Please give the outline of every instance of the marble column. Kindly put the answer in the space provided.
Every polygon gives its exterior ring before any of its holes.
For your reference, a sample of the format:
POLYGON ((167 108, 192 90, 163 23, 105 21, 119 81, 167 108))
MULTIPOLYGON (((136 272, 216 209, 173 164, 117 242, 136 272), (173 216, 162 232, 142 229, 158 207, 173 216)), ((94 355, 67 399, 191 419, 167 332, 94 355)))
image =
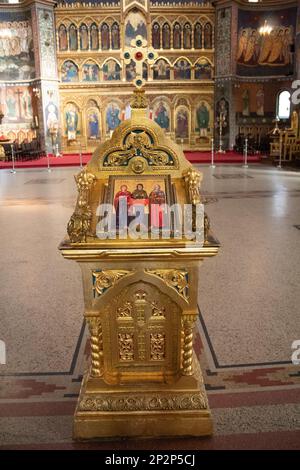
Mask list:
MULTIPOLYGON (((48 152, 52 153, 52 142, 49 127, 56 119, 59 126, 59 102, 58 79, 56 52, 55 30, 54 9, 55 2, 52 0, 47 0, 42 3, 37 2, 33 2, 31 6, 31 10, 36 70, 36 82, 40 90, 38 111, 39 127, 39 131, 42 142, 48 152)), ((60 144, 60 131, 54 144, 60 144)))

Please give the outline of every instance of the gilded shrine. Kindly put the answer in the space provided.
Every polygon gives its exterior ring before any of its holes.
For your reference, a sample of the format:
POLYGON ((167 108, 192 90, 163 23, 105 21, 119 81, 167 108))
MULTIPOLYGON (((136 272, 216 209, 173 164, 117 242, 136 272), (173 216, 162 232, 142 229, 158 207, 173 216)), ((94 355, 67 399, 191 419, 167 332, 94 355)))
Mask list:
POLYGON ((83 379, 74 422, 74 439, 127 436, 210 435, 212 431, 212 421, 199 363, 193 351, 193 333, 198 314, 197 301, 200 263, 203 259, 218 254, 218 243, 210 233, 209 220, 206 214, 200 227, 196 224, 197 208, 201 202, 200 187, 202 176, 185 158, 181 148, 171 141, 159 125, 146 117, 147 101, 143 90, 136 89, 132 103, 132 116, 117 127, 111 138, 98 147, 86 167, 75 177, 79 193, 75 210, 68 224, 68 236, 59 247, 64 258, 77 261, 82 271, 85 309, 84 315, 89 327, 91 348, 91 364, 83 379), (151 235, 140 219, 135 238, 124 237, 120 227, 120 199, 126 200, 131 211, 126 223, 137 213, 136 202, 149 209, 144 212, 150 220, 151 235), (175 222, 181 221, 183 204, 190 204, 189 218, 191 225, 203 238, 193 238, 177 231, 175 222), (118 230, 115 238, 107 238, 105 218, 100 208, 103 203, 112 204, 118 230), (168 238, 164 236, 164 203, 176 206, 168 238))

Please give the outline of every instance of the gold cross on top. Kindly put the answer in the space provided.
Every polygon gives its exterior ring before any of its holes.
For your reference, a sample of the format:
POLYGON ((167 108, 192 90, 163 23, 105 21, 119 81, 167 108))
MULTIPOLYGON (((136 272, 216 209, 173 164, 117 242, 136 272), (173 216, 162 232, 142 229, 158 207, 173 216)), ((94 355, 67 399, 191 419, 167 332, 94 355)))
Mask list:
POLYGON ((139 34, 136 38, 131 41, 131 46, 124 49, 122 56, 126 65, 132 62, 136 63, 135 64, 135 77, 133 82, 136 88, 140 88, 144 85, 145 81, 143 78, 143 63, 153 64, 158 56, 158 55, 152 47, 147 47, 147 41, 139 34))

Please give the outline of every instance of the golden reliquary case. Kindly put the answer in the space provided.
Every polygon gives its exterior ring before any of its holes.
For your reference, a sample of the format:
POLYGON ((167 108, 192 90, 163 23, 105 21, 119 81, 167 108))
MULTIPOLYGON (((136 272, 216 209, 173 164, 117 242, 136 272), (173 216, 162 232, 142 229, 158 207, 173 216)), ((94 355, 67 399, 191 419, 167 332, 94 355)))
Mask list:
MULTIPOLYGON (((134 436, 199 436, 212 434, 212 421, 199 363, 193 350, 193 333, 198 314, 197 304, 200 261, 217 254, 219 245, 210 232, 208 217, 204 217, 204 241, 178 236, 176 218, 181 216, 174 210, 169 238, 162 237, 163 225, 160 203, 175 204, 179 208, 189 203, 191 208, 190 217, 195 228, 196 206, 201 202, 200 187, 202 176, 185 158, 181 149, 166 136, 164 130, 146 116, 147 102, 143 91, 136 90, 132 103, 132 116, 117 127, 110 140, 98 147, 86 167, 75 177, 79 194, 75 210, 68 224, 68 236, 60 245, 62 256, 78 262, 82 270, 85 308, 84 315, 90 331, 91 362, 83 380, 74 420, 74 439, 134 436), (136 215, 136 200, 145 207, 145 217, 154 226, 153 237, 125 238, 118 233, 115 239, 102 238, 106 225, 101 224, 106 216, 99 209, 100 204, 111 204, 118 219, 120 199, 129 201, 128 222, 136 215)), ((118 220, 114 223, 118 230, 118 220)))

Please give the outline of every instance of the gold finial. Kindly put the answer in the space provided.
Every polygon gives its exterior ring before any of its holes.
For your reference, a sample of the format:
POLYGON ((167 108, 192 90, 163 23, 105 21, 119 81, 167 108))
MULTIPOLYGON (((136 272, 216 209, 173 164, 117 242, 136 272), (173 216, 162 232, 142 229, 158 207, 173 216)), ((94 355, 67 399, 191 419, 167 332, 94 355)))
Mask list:
POLYGON ((148 105, 148 100, 145 95, 145 91, 146 90, 136 89, 135 88, 134 93, 130 104, 132 109, 146 109, 148 105))

